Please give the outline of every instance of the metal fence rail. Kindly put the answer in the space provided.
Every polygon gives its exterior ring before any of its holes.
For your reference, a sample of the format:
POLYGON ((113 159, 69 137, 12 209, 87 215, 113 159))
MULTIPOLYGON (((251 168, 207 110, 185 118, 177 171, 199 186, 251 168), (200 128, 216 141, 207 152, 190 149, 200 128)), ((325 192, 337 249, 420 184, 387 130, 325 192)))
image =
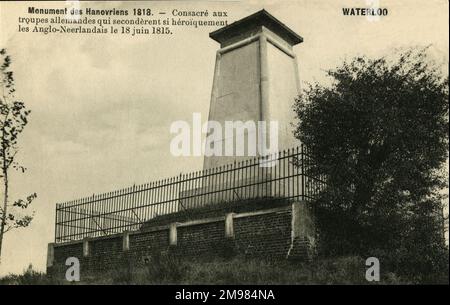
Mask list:
POLYGON ((94 237, 119 233, 126 231, 138 230, 145 222, 157 216, 208 205, 249 199, 264 198, 306 200, 312 200, 324 187, 324 178, 308 176, 308 170, 312 161, 305 147, 301 146, 264 157, 258 157, 211 169, 183 174, 178 176, 107 193, 92 196, 55 205, 56 207, 55 242, 58 243, 82 239, 86 237, 94 237))

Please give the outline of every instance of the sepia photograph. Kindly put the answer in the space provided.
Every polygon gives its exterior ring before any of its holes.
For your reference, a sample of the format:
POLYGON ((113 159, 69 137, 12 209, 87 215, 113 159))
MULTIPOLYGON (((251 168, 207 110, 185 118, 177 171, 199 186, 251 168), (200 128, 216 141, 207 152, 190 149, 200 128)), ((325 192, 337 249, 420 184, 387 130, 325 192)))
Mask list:
POLYGON ((449 285, 448 191, 449 187, 449 2, 445 0, 302 0, 196 1, 0 1, 0 285, 155 285, 172 287, 166 292, 168 300, 198 303, 245 301, 275 302, 283 297, 279 286, 326 285, 449 285))

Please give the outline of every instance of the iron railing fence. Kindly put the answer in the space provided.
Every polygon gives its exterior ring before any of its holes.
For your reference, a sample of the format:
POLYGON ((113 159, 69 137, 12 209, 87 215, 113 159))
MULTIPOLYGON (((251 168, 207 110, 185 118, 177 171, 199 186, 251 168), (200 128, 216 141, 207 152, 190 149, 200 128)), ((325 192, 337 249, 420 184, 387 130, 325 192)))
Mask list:
POLYGON ((266 198, 296 200, 313 200, 325 186, 324 177, 313 177, 307 173, 313 161, 305 147, 301 146, 264 157, 257 157, 240 161, 216 168, 184 174, 174 177, 131 187, 119 190, 62 203, 56 205, 55 243, 58 243, 130 231, 138 230, 147 221, 159 215, 174 213, 182 210, 191 209, 207 205, 251 199, 266 198))

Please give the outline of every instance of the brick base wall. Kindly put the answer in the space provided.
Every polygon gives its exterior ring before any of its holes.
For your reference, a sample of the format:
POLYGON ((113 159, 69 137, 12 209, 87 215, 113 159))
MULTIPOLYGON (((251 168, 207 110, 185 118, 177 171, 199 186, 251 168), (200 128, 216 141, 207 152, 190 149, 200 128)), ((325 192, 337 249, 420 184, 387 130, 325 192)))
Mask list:
POLYGON ((226 207, 204 211, 199 211, 186 217, 185 213, 167 215, 143 225, 140 231, 95 238, 81 241, 58 244, 50 244, 47 267, 47 273, 63 279, 66 269, 65 262, 68 257, 75 257, 79 259, 81 276, 90 276, 126 266, 132 266, 137 267, 146 263, 152 256, 164 253, 168 253, 188 259, 193 258, 202 258, 218 256, 226 257, 236 255, 248 257, 269 257, 273 259, 284 259, 289 258, 308 259, 310 246, 308 236, 295 236, 297 230, 293 227, 302 220, 297 219, 299 214, 293 204, 285 202, 274 205, 259 205, 259 209, 254 207, 251 211, 247 209, 226 207), (234 211, 239 211, 230 215, 234 211))

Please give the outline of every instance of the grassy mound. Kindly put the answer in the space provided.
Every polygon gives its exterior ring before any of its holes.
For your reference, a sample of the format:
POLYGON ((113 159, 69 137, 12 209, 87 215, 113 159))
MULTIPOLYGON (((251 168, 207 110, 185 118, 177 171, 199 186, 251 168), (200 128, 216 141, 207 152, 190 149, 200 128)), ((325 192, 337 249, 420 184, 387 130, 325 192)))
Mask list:
MULTIPOLYGON (((9 275, 0 279, 0 284, 16 284, 20 285, 33 284, 125 284, 237 284, 372 284, 376 282, 367 282, 365 278, 366 267, 364 260, 358 257, 343 257, 335 259, 324 259, 311 263, 287 261, 251 260, 236 257, 232 259, 218 259, 206 261, 183 261, 176 257, 168 256, 160 256, 147 265, 139 268, 129 268, 113 270, 107 274, 94 277, 82 277, 81 282, 71 283, 64 281, 56 281, 48 278, 42 273, 34 271, 30 267, 21 275, 9 275)), ((408 284, 409 282, 392 273, 380 271, 381 281, 377 284, 408 284)))

